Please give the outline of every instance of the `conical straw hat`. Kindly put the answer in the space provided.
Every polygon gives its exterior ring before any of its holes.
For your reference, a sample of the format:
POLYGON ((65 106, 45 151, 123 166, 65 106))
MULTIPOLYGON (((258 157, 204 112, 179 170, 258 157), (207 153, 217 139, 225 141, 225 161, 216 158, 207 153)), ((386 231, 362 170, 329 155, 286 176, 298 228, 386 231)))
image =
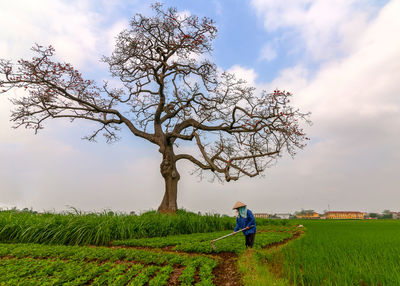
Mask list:
POLYGON ((239 201, 238 202, 237 201, 233 207, 233 209, 236 209, 247 205, 239 201))

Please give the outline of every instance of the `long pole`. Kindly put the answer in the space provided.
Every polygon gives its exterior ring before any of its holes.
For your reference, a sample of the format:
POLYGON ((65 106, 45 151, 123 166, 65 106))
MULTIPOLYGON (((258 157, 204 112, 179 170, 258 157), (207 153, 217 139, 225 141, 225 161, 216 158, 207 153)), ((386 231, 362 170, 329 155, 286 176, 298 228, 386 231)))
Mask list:
MULTIPOLYGON (((215 245, 214 247, 214 242, 216 242, 217 241, 233 235, 243 231, 247 229, 246 228, 242 228, 244 229, 241 229, 235 232, 233 232, 224 236, 218 238, 214 240, 211 240, 210 242, 214 250, 216 250, 215 245)), ((255 226, 253 225, 248 228, 250 229, 254 227, 255 226)))

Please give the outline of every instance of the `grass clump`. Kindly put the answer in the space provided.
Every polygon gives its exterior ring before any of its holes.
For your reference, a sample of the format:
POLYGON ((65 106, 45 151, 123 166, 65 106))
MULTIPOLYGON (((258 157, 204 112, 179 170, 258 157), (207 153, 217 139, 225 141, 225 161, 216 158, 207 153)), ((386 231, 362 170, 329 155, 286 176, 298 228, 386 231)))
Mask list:
POLYGON ((265 250, 249 249, 240 256, 238 260, 238 269, 242 276, 243 284, 247 286, 274 285, 272 286, 286 286, 290 285, 289 281, 283 278, 277 278, 273 272, 270 266, 265 258, 269 250, 265 250))

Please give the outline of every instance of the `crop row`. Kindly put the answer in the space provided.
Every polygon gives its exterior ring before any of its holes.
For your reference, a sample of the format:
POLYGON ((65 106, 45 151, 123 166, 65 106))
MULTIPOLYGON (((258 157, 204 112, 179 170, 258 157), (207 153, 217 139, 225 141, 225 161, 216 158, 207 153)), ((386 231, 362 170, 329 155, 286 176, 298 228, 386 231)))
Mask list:
MULTIPOLYGON (((115 241, 114 240, 113 245, 118 246, 139 246, 160 248, 168 246, 176 246, 172 249, 176 250, 189 252, 210 253, 214 251, 211 245, 210 241, 224 235, 229 234, 229 232, 221 231, 222 232, 202 233, 187 235, 182 235, 170 236, 159 238, 135 239, 115 241)), ((257 231, 254 248, 263 248, 273 243, 282 241, 293 236, 294 229, 290 227, 282 227, 267 226, 263 227, 258 227, 259 231, 257 231)), ((244 236, 240 233, 225 239, 221 240, 215 242, 216 252, 231 252, 239 254, 245 251, 244 236)))
POLYGON ((162 266, 123 263, 117 264, 108 262, 100 265, 94 262, 88 263, 72 261, 56 260, 41 260, 29 258, 20 259, 14 258, 0 260, 0 284, 11 285, 61 285, 66 284, 71 285, 83 285, 87 284, 96 285, 111 285, 115 286, 130 285, 144 285, 147 283, 154 286, 159 285, 166 285, 173 268, 171 265, 162 266))
POLYGON ((164 252, 122 248, 116 249, 101 247, 55 246, 32 244, 0 244, 0 285, 59 285, 67 283, 71 285, 82 285, 86 284, 97 285, 146 285, 167 285, 169 278, 175 267, 182 266, 183 270, 178 279, 181 285, 191 285, 195 282, 194 278, 197 272, 201 278, 196 285, 213 285, 213 270, 219 263, 214 259, 202 256, 190 256, 164 252))

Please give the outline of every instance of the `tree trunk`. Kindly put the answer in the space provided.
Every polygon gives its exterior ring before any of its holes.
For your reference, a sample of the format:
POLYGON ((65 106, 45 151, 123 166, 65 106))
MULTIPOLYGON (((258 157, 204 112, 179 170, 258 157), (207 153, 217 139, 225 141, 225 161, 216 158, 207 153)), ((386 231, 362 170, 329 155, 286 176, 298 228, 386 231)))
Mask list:
POLYGON ((168 149, 164 151, 163 156, 163 160, 160 166, 160 170, 163 177, 165 181, 165 191, 163 199, 160 206, 159 205, 158 211, 164 213, 174 213, 178 210, 177 203, 177 189, 178 183, 180 176, 176 168, 176 163, 174 154, 171 145, 168 149))

